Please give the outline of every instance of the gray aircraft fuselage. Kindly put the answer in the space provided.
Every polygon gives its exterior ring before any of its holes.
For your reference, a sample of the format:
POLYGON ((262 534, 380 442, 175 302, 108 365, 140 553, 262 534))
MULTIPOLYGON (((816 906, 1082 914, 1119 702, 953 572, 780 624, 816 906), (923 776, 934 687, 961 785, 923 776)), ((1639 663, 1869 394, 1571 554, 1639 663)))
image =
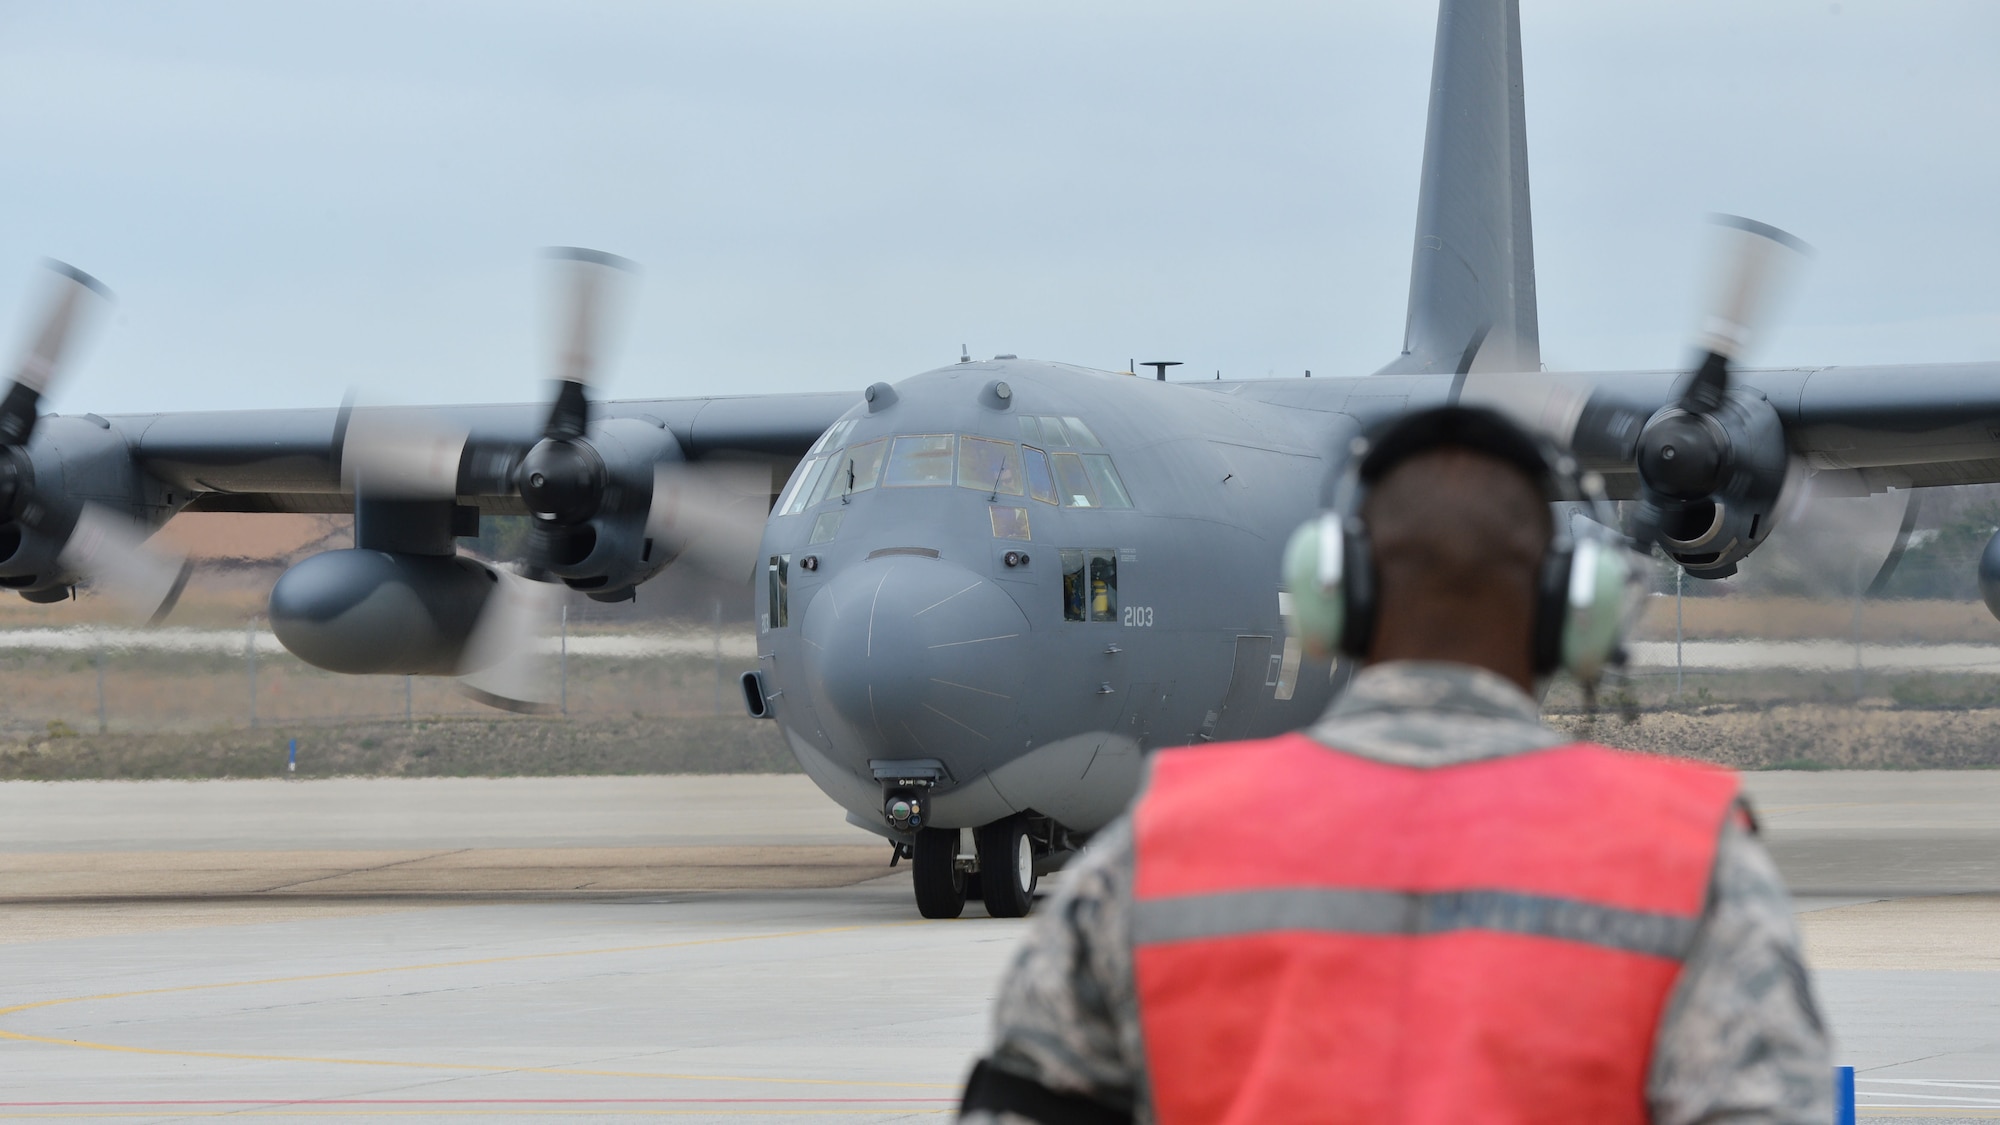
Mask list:
MULTIPOLYGON (((931 771, 930 827, 971 827, 1029 811, 1083 834, 1101 828, 1126 805, 1139 778, 1141 753, 1152 747, 1271 734, 1309 722, 1331 698, 1330 668, 1287 643, 1278 561, 1289 533, 1321 504, 1330 465, 1360 427, 1355 416, 1279 407, 1244 393, 1246 385, 1170 383, 1044 362, 1003 360, 955 365, 906 379, 846 413, 824 455, 836 480, 815 505, 782 496, 763 535, 758 584, 759 656, 774 715, 806 772, 862 825, 889 834, 882 810, 886 779, 931 771), (942 444, 919 434, 992 439, 1033 459, 1035 451, 1109 457, 1131 507, 1076 506, 1074 495, 1037 499, 1030 469, 967 480, 968 453, 939 484, 870 486, 877 439, 904 437, 912 449, 942 444), (1082 419, 1088 434, 1053 435, 1021 417, 1082 419), (863 488, 849 493, 841 449, 860 449, 863 488)), ((1381 414, 1401 410, 1411 397, 1443 396, 1449 379, 1384 377, 1369 386, 1381 414)))
MULTIPOLYGON (((1356 436, 1389 416, 1448 401, 1463 381, 1447 374, 1228 382, 1168 382, 1060 364, 1012 359, 958 364, 911 377, 841 415, 847 431, 822 457, 893 436, 968 435, 1026 445, 1021 416, 1081 418, 1130 495, 1130 509, 1071 507, 989 487, 984 479, 917 487, 828 488, 814 505, 782 496, 765 528, 756 587, 760 659, 773 713, 804 770, 862 826, 890 835, 882 804, 887 780, 935 762, 929 825, 967 828, 1028 811, 1082 834, 1101 828, 1126 805, 1139 779, 1141 754, 1155 747, 1274 734, 1308 724, 1332 697, 1331 667, 1288 648, 1278 573, 1289 533, 1330 500, 1330 483, 1356 436), (1115 589, 1080 622, 1065 618, 1064 551, 1115 557, 1115 589), (993 508, 1024 510, 1027 539, 996 535, 993 508), (773 612, 774 566, 783 565, 783 620, 773 612)), ((1885 428, 1936 451, 1987 439, 1964 407, 1994 383, 1993 364, 1932 369, 1933 381, 1885 412, 1876 392, 1887 372, 1866 368, 1778 369, 1744 373, 1798 435, 1832 447, 1850 427, 1869 426, 1878 449, 1852 449, 1845 469, 1908 456, 1880 434, 1885 428)), ((1679 372, 1627 372, 1611 378, 1646 410, 1670 400, 1679 372)), ((1613 496, 1632 494, 1628 466, 1605 464, 1613 496)))

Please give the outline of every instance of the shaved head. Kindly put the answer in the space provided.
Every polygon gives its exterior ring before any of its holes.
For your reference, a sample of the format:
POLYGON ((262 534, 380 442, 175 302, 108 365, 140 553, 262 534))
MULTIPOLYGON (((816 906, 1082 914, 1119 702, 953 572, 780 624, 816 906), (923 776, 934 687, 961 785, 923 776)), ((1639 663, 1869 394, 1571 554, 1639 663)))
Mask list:
POLYGON ((1537 576, 1552 533, 1551 514, 1536 482, 1510 461, 1466 448, 1445 446, 1417 454, 1391 468, 1370 490, 1361 512, 1369 531, 1378 583, 1378 614, 1369 662, 1408 659, 1453 661, 1486 667, 1528 688, 1533 680, 1534 607, 1537 576))

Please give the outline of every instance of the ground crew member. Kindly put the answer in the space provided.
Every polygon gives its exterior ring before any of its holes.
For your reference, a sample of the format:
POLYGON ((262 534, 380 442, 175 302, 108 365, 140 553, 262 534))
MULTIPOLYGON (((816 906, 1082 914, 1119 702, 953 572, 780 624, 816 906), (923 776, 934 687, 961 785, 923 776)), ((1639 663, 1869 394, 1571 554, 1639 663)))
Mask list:
POLYGON ((1601 612, 1626 561, 1552 523, 1550 503, 1581 486, 1567 460, 1494 413, 1451 407, 1408 416, 1377 437, 1350 478, 1343 509, 1302 530, 1286 563, 1296 622, 1366 660, 1347 691, 1314 727, 1279 739, 1161 751, 1132 813, 1094 838, 1050 908, 1038 911, 997 998, 995 1042, 968 1082, 962 1115, 967 1121, 1182 1122, 1825 1122, 1832 1116, 1829 1046, 1801 959, 1788 897, 1726 770, 1575 743, 1537 721, 1536 680, 1565 665, 1586 676, 1617 643, 1601 612))

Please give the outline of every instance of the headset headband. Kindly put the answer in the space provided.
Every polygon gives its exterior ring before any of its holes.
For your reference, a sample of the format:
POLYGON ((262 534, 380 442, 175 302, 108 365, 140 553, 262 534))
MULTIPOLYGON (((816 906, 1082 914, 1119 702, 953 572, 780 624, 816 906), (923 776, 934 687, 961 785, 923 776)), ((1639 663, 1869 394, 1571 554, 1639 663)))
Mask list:
POLYGON ((1513 465, 1534 481, 1545 503, 1571 498, 1543 444, 1515 423, 1492 409, 1454 405, 1415 412, 1392 422, 1373 439, 1358 468, 1359 484, 1371 488, 1399 464, 1419 455, 1439 448, 1456 447, 1483 454, 1513 465))

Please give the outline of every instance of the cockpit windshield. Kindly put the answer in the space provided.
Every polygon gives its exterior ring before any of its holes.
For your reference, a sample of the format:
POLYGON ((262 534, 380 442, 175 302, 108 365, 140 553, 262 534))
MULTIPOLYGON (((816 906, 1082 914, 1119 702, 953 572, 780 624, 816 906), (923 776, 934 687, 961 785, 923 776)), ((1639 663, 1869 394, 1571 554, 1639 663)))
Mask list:
POLYGON ((884 481, 885 487, 905 487, 950 485, 953 481, 955 435, 908 435, 895 438, 884 481))
POLYGON ((1023 494, 1020 448, 1011 442, 968 436, 961 439, 957 480, 959 487, 985 490, 992 494, 1017 496, 1023 494))
POLYGON ((1108 454, 1101 452, 1095 434, 1078 419, 1066 416, 1021 416, 1020 422, 1027 444, 975 435, 921 434, 881 438, 842 448, 853 422, 838 423, 824 435, 791 478, 773 511, 780 516, 795 515, 828 501, 838 501, 877 488, 943 487, 952 485, 994 496, 1020 497, 1069 508, 1127 509, 1134 506, 1108 454))

